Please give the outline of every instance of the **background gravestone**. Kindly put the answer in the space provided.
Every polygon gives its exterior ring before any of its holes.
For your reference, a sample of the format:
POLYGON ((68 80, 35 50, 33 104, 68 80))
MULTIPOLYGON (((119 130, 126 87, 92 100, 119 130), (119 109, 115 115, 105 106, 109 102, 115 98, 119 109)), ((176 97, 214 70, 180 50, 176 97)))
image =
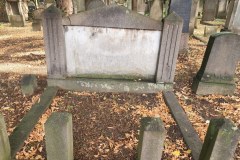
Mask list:
POLYGON ((229 6, 226 22, 225 24, 225 28, 229 30, 234 33, 239 34, 240 34, 240 4, 239 0, 232 0, 229 5, 229 6))
POLYGON ((160 21, 162 20, 163 16, 163 1, 161 0, 154 0, 154 1, 150 10, 150 18, 160 21))
POLYGON ((218 5, 217 13, 216 18, 220 18, 225 19, 227 15, 227 6, 228 0, 219 0, 218 5))
POLYGON ((203 60, 201 67, 194 79, 192 89, 197 94, 203 94, 201 95, 210 94, 221 94, 225 95, 234 93, 235 86, 234 79, 235 72, 238 62, 240 59, 240 52, 239 48, 240 44, 240 36, 229 32, 222 32, 211 36, 209 40, 208 44, 203 60))
POLYGON ((195 20, 198 15, 197 16, 198 12, 198 8, 199 0, 192 0, 191 12, 189 26, 189 31, 190 35, 192 35, 194 31, 195 21, 195 20))
POLYGON ((203 14, 202 21, 211 21, 215 20, 216 12, 217 14, 218 4, 218 0, 205 0, 203 10, 203 14))
POLYGON ((189 27, 191 11, 192 4, 192 0, 173 0, 170 2, 170 6, 169 11, 172 12, 172 11, 176 12, 179 16, 183 18, 183 27, 181 39, 180 44, 180 51, 185 50, 188 48, 189 32, 189 27))

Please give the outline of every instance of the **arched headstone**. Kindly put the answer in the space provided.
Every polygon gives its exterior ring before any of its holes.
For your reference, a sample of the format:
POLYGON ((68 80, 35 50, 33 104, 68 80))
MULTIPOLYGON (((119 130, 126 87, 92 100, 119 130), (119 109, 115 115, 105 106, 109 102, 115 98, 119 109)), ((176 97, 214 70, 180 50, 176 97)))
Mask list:
POLYGON ((240 59, 240 36, 229 32, 221 32, 223 33, 218 33, 211 36, 209 40, 208 44, 203 60, 201 67, 194 79, 192 89, 197 94, 203 94, 201 95, 210 94, 222 94, 224 95, 229 94, 233 94, 235 87, 234 78, 235 72, 238 62, 240 59))

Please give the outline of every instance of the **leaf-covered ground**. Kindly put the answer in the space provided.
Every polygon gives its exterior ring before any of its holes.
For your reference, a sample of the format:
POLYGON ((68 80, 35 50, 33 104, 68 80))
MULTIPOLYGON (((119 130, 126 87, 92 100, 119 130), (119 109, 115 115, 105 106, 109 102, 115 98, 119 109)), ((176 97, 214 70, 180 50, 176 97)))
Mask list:
MULTIPOLYGON (((17 154, 16 159, 46 159, 46 155, 44 139, 44 123, 52 112, 61 111, 66 111, 72 113, 73 117, 74 149, 74 155, 75 159, 80 160, 108 159, 113 160, 132 160, 136 158, 136 152, 138 140, 140 118, 147 116, 161 117, 165 125, 167 132, 167 138, 164 145, 163 160, 187 160, 191 159, 191 152, 184 143, 179 129, 163 101, 162 94, 127 94, 97 93, 66 91, 60 90, 54 100, 50 107, 42 117, 29 137, 21 151, 17 154)), ((43 41, 42 32, 32 32, 29 24, 23 28, 15 28, 9 27, 9 24, 0 24, 0 112, 4 115, 9 135, 24 115, 38 99, 46 86, 46 68, 43 41), (34 95, 29 97, 25 97, 21 94, 20 87, 20 83, 22 75, 28 73, 38 74, 38 88, 34 95)), ((212 95, 208 96, 197 96, 191 92, 191 86, 192 80, 201 65, 202 58, 206 47, 199 40, 191 39, 189 46, 189 51, 179 55, 177 65, 175 80, 174 91, 188 117, 202 140, 204 139, 210 119, 216 117, 224 117, 230 119, 240 128, 240 65, 236 71, 236 82, 237 88, 233 96, 212 95)), ((240 159, 240 146, 239 144, 235 154, 235 159, 240 159)))

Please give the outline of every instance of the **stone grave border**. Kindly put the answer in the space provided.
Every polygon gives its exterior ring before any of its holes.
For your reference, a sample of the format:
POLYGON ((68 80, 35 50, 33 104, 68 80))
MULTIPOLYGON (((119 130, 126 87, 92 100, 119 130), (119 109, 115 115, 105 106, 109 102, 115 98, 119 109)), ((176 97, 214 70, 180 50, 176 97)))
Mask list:
MULTIPOLYGON (((211 159, 216 160, 231 160, 235 152, 240 136, 240 130, 229 120, 223 118, 211 120, 205 138, 204 143, 202 143, 188 118, 172 91, 164 91, 163 94, 164 101, 169 108, 171 113, 178 125, 185 141, 191 152, 193 159, 198 160, 206 159, 207 160, 211 159)), ((9 137, 7 133, 3 115, 0 114, 0 159, 10 159, 9 157, 14 158, 17 152, 19 151, 42 115, 50 105, 58 90, 56 87, 48 87, 40 97, 40 101, 33 105, 30 110, 17 125, 9 137)), ((62 112, 55 112, 50 116, 45 124, 47 157, 51 159, 73 160, 73 143, 72 116, 70 113, 62 112), (56 145, 60 145, 62 147, 56 147, 56 145), (62 134, 54 134, 57 132, 62 134), (56 123, 61 124, 56 126, 56 123)), ((164 141, 166 137, 166 131, 162 121, 160 118, 148 117, 141 118, 141 124, 138 148, 138 160, 150 159, 155 160, 159 160, 162 156, 164 141)))
MULTIPOLYGON (((100 22, 92 22, 84 21, 85 17, 83 17, 81 13, 66 18, 62 18, 61 13, 58 9, 51 5, 43 14, 43 26, 45 46, 48 75, 48 86, 56 86, 63 89, 80 91, 84 90, 102 92, 122 92, 145 93, 155 93, 164 90, 172 90, 177 58, 180 44, 183 19, 173 12, 163 20, 163 25, 156 23, 158 22, 150 19, 151 18, 143 17, 149 21, 154 22, 155 26, 148 26, 145 22, 143 26, 132 23, 135 26, 131 26, 127 24, 120 24, 121 26, 136 29, 143 29, 162 30, 158 58, 157 69, 154 82, 148 82, 135 80, 109 79, 70 77, 66 76, 67 74, 66 52, 65 43, 64 26, 72 25, 77 26, 90 26, 97 23, 102 23, 100 22)), ((91 12, 97 12, 97 10, 107 10, 107 7, 113 10, 118 8, 115 6, 108 6, 96 9, 91 12)), ((136 23, 143 24, 136 20, 136 23)), ((99 26, 104 27, 104 23, 99 26)), ((86 15, 91 11, 87 11, 86 15)), ((136 17, 139 16, 134 13, 136 17)), ((133 11, 128 11, 129 13, 133 11)))

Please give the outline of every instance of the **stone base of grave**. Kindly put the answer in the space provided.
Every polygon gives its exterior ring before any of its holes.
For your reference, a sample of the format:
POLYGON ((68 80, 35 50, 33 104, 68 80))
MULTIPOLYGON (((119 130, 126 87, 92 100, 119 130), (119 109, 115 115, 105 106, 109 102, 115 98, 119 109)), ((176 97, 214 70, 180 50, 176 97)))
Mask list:
POLYGON ((56 86, 62 89, 69 90, 81 91, 100 92, 118 92, 139 93, 156 93, 160 91, 169 91, 173 90, 173 84, 156 83, 137 81, 138 82, 133 81, 121 80, 99 79, 95 79, 77 78, 57 79, 52 79, 50 78, 46 81, 48 81, 48 86, 56 86))
POLYGON ((227 95, 231 95, 233 94, 236 87, 234 83, 221 83, 207 82, 201 81, 196 78, 194 78, 192 86, 192 89, 196 94, 201 95, 216 94, 227 95))
POLYGON ((179 49, 180 52, 183 52, 187 51, 189 46, 188 45, 189 37, 189 33, 182 33, 181 38, 179 49))
POLYGON ((24 27, 25 25, 25 21, 23 16, 21 15, 11 15, 9 16, 10 22, 12 27, 24 27))

